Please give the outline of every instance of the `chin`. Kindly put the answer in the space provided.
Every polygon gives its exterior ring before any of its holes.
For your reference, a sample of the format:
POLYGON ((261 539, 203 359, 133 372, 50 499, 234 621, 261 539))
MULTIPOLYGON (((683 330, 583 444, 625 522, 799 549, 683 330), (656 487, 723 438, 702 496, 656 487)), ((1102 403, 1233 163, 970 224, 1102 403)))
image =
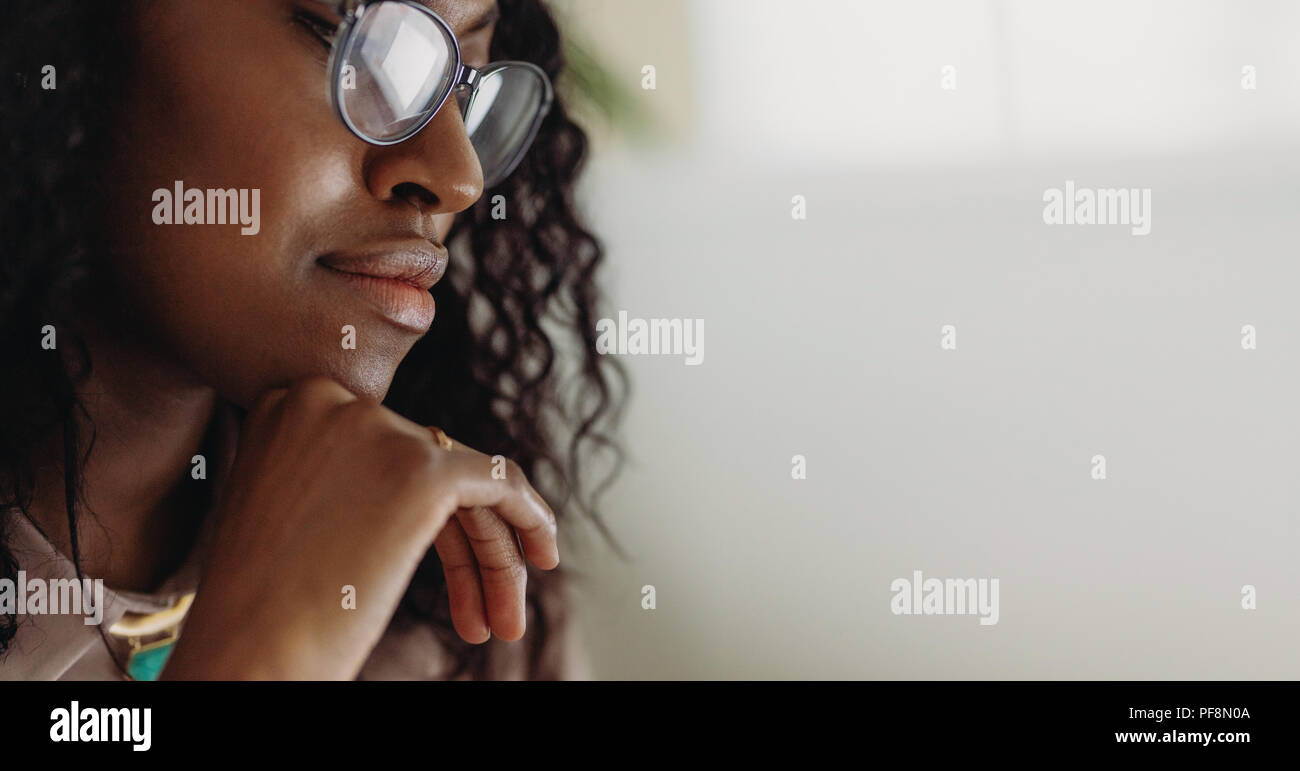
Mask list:
POLYGON ((351 361, 348 366, 335 370, 330 376, 351 392, 359 396, 369 397, 382 402, 390 389, 400 360, 395 361, 387 358, 380 358, 363 362, 351 361))
MULTIPOLYGON (((247 409, 267 390, 286 387, 306 377, 323 376, 330 378, 353 394, 382 402, 390 390, 398 367, 409 350, 409 345, 366 345, 351 350, 315 351, 309 356, 288 357, 277 360, 256 362, 246 359, 241 360, 242 365, 229 363, 214 370, 204 370, 208 376, 205 380, 223 398, 247 409)), ((279 350, 293 350, 293 345, 286 342, 279 350)))

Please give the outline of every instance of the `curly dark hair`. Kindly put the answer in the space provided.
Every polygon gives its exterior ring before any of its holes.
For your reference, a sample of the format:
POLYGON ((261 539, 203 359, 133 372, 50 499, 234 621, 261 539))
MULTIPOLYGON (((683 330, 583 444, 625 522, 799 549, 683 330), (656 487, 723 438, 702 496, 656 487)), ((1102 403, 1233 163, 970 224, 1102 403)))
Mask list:
MULTIPOLYGON (((587 152, 587 137, 558 100, 542 125, 532 149, 514 174, 460 216, 447 240, 454 255, 447 278, 434 288, 439 319, 400 365, 385 404, 414 422, 439 425, 470 447, 515 459, 563 521, 565 513, 587 516, 611 545, 618 548, 596 514, 596 500, 621 466, 622 454, 609 433, 620 414, 628 382, 623 368, 596 351, 597 270, 603 259, 602 246, 577 215, 572 189, 587 152), (585 483, 579 469, 595 453, 613 460, 599 485, 585 483), (502 221, 490 217, 494 196, 510 201, 510 216, 502 221), (556 361, 567 363, 572 356, 573 395, 556 361)), ((32 459, 38 449, 60 445, 73 563, 82 571, 75 524, 84 511, 82 469, 95 440, 78 429, 76 415, 87 416, 76 390, 93 366, 84 343, 60 331, 60 356, 38 346, 41 327, 70 318, 93 275, 93 248, 81 219, 105 193, 94 171, 113 150, 109 130, 130 45, 120 4, 67 0, 18 0, 14 22, 0 30, 0 71, 11 80, 0 105, 5 121, 4 241, 0 262, 0 355, 6 366, 0 381, 0 507, 28 511, 36 482, 32 459), (58 91, 44 91, 38 84, 44 64, 57 66, 58 91)), ((443 573, 436 552, 430 549, 414 576, 394 621, 430 623, 456 664, 446 677, 486 677, 494 644, 471 646, 454 634, 443 573)), ((502 15, 492 42, 492 58, 534 61, 556 81, 565 65, 558 28, 542 0, 499 0, 502 15)), ((528 588, 528 677, 555 677, 541 664, 564 605, 556 600, 563 574, 530 572, 528 588)), ((15 577, 18 564, 0 532, 0 577, 15 577)), ((16 618, 0 616, 0 655, 16 634, 16 618)))

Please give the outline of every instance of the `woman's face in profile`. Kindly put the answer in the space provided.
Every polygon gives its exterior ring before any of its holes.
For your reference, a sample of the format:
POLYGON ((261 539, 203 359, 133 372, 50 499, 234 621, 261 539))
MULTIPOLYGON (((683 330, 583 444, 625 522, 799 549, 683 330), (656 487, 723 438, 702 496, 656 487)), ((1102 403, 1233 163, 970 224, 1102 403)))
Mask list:
MULTIPOLYGON (((306 0, 242 0, 238 2, 143 3, 133 21, 136 55, 118 112, 113 156, 105 175, 105 219, 110 287, 101 287, 117 315, 99 333, 142 339, 190 376, 235 403, 247 405, 263 391, 304 375, 326 373, 354 392, 382 399, 400 362, 432 322, 432 302, 426 287, 446 268, 444 242, 456 213, 472 205, 482 194, 483 175, 458 110, 445 106, 421 132, 399 144, 379 147, 360 140, 341 122, 329 99, 328 46, 312 29, 311 19, 336 20, 324 5, 306 0), (156 190, 173 195, 178 181, 186 189, 259 191, 258 232, 246 236, 239 224, 155 224, 156 190), (348 347, 344 327, 353 328, 355 347, 348 347), (399 278, 373 278, 374 273, 396 273, 399 278)), ((487 63, 492 26, 469 30, 492 6, 492 0, 444 0, 429 4, 457 34, 465 62, 473 67, 487 63)))

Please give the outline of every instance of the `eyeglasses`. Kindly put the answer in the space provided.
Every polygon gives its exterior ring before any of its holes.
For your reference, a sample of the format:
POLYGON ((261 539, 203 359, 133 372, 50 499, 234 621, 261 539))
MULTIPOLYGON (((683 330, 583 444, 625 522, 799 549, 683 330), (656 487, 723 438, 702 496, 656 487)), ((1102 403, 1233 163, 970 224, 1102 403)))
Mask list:
POLYGON ((514 171, 530 146, 554 99, 551 82, 541 67, 522 61, 498 61, 477 69, 463 64, 457 39, 447 23, 429 8, 409 0, 316 0, 331 8, 342 20, 334 33, 323 36, 332 46, 329 66, 332 102, 345 125, 358 137, 374 145, 392 145, 411 138, 429 123, 451 94, 455 92, 467 132, 483 169, 485 189, 497 185, 514 171))

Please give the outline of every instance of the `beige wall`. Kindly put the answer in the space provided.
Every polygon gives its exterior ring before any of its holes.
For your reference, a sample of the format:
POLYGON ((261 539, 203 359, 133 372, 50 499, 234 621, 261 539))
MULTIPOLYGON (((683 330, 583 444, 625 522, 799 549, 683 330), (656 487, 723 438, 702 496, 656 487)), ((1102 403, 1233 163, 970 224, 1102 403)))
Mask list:
POLYGON ((663 3, 592 0, 575 4, 581 24, 633 85, 642 63, 660 63, 659 91, 640 95, 675 129, 652 143, 621 139, 600 146, 582 193, 607 250, 610 311, 650 318, 704 318, 706 362, 693 368, 672 357, 625 357, 636 390, 622 435, 633 462, 606 502, 607 520, 634 558, 620 563, 588 533, 568 551, 565 563, 591 575, 581 586, 583 624, 599 677, 613 678, 1300 678, 1300 577, 1295 435, 1300 423, 1300 312, 1295 213, 1300 207, 1300 68, 1296 3, 1166 2, 731 2, 663 3), (1052 227, 1042 224, 1043 192, 1070 179, 1087 186, 1152 189, 1152 234, 1140 238, 1110 227, 1052 227), (891 581, 916 569, 931 577, 998 577, 1000 623, 981 627, 973 617, 905 617, 890 613, 891 581), (804 100, 771 52, 787 31, 797 60, 838 74, 804 100), (939 68, 954 60, 961 66, 957 93, 939 91, 939 68), (1241 65, 1259 66, 1259 90, 1239 88, 1241 65), (940 350, 939 328, 957 325, 959 350, 940 350), (1241 325, 1257 325, 1260 348, 1241 349, 1241 325), (791 480, 791 455, 808 457, 808 479, 791 480), (1109 478, 1092 480, 1090 458, 1106 454, 1109 478), (790 218, 794 194, 808 197, 807 221, 790 218), (657 610, 641 609, 641 586, 657 587, 657 610), (1241 609, 1244 584, 1257 587, 1258 609, 1241 609))

